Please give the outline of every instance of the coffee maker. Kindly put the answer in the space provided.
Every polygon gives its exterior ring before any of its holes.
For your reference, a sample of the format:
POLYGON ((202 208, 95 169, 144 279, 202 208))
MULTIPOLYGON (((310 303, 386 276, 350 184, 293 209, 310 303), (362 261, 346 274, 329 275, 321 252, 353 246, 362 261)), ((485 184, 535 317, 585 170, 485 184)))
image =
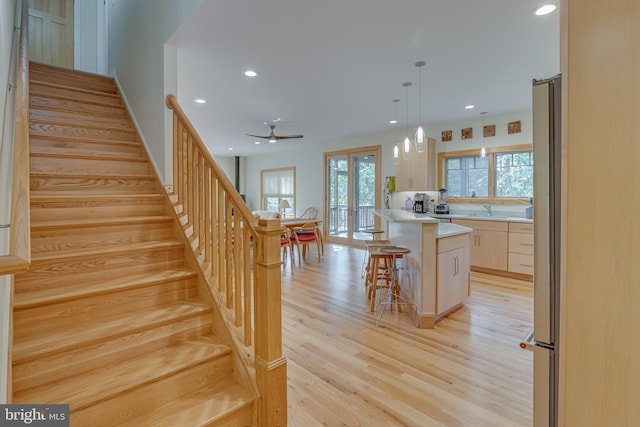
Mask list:
POLYGON ((447 196, 447 191, 444 187, 439 190, 440 194, 440 202, 435 208, 435 213, 440 214, 448 214, 450 213, 449 206, 446 202, 447 196))
POLYGON ((413 210, 416 213, 426 213, 427 211, 429 196, 425 193, 415 193, 414 197, 414 201, 413 210))

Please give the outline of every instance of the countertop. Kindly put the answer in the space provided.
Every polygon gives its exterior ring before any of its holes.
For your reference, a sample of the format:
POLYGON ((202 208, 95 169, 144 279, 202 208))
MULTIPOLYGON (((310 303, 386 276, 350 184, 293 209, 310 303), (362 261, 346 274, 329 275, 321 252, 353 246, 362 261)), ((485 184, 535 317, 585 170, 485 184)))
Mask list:
POLYGON ((401 223, 412 223, 416 224, 429 223, 437 224, 436 233, 436 239, 453 236, 461 234, 470 233, 473 229, 456 224, 439 222, 439 220, 426 214, 419 214, 409 211, 397 209, 388 209, 384 210, 375 210, 376 215, 390 222, 401 223))
POLYGON ((534 221, 531 219, 520 217, 510 217, 492 216, 473 214, 430 214, 422 214, 438 219, 440 218, 445 219, 461 219, 472 220, 495 221, 510 222, 531 223, 534 221))

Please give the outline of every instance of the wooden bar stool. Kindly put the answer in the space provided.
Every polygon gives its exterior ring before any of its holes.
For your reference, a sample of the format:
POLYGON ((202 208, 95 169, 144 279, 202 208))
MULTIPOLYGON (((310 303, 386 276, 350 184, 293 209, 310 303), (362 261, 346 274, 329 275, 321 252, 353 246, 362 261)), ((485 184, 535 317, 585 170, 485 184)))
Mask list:
POLYGON ((379 247, 379 252, 384 255, 390 255, 392 258, 392 265, 390 271, 390 280, 387 286, 381 287, 376 286, 371 297, 376 327, 380 324, 387 304, 392 312, 394 303, 399 313, 402 312, 402 305, 410 305, 412 320, 417 327, 417 309, 413 297, 413 289, 410 276, 406 268, 403 269, 408 283, 408 288, 404 295, 402 293, 400 274, 400 269, 397 264, 397 260, 410 253, 411 249, 395 246, 379 247), (387 288, 387 292, 384 300, 380 300, 377 306, 374 305, 376 291, 383 288, 387 288))
MULTIPOLYGON (((375 246, 388 246, 393 244, 388 240, 364 240, 365 246, 365 251, 361 268, 361 278, 365 278, 368 273, 370 269, 369 264, 370 259, 369 254, 368 248, 375 246)), ((366 279, 365 281, 365 287, 366 285, 366 279)))
POLYGON ((371 240, 375 240, 379 237, 378 236, 384 233, 384 230, 380 229, 370 228, 369 229, 365 229, 361 230, 362 233, 371 234, 372 237, 371 240))
POLYGON ((393 262, 393 255, 391 254, 382 252, 383 248, 395 247, 393 246, 371 246, 367 248, 368 260, 367 273, 365 282, 365 286, 367 290, 368 299, 370 299, 370 311, 375 312, 375 304, 377 289, 390 288, 391 278, 391 270, 393 262), (380 284, 381 280, 384 284, 380 284))

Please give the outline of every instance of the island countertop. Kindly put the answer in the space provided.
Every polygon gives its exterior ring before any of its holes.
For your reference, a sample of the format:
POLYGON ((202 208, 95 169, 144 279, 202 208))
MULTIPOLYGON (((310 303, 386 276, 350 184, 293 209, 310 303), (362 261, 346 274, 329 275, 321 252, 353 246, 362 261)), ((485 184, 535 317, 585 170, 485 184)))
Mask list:
POLYGON ((374 213, 381 218, 390 222, 403 223, 432 223, 437 224, 436 231, 436 239, 453 236, 466 233, 470 233, 473 229, 452 223, 445 223, 441 222, 437 219, 424 214, 418 214, 413 212, 397 209, 386 209, 384 210, 375 210, 374 213))

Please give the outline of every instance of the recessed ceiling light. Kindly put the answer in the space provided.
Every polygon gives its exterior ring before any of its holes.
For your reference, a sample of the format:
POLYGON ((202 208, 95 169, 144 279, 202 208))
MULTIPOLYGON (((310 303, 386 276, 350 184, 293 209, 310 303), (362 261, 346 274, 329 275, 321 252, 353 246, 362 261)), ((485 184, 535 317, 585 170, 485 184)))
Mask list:
POLYGON ((255 141, 254 143, 255 145, 259 145, 262 143, 259 141, 255 141))
POLYGON ((204 99, 198 98, 200 99, 196 99, 193 101, 199 104, 205 104, 206 102, 206 100, 204 99))
POLYGON ((234 150, 231 146, 230 148, 229 146, 228 151, 233 151, 234 150))
POLYGON ((475 107, 475 105, 473 105, 469 104, 471 105, 467 105, 463 108, 468 109, 474 109, 475 107))
POLYGON ((391 120, 390 119, 389 124, 396 124, 398 123, 397 120, 391 120))
POLYGON ((246 77, 256 77, 257 75, 257 73, 255 71, 251 70, 247 70, 243 72, 246 77))
POLYGON ((540 16, 546 15, 552 12, 556 9, 556 6, 552 4, 546 4, 539 7, 534 10, 535 15, 540 16))

